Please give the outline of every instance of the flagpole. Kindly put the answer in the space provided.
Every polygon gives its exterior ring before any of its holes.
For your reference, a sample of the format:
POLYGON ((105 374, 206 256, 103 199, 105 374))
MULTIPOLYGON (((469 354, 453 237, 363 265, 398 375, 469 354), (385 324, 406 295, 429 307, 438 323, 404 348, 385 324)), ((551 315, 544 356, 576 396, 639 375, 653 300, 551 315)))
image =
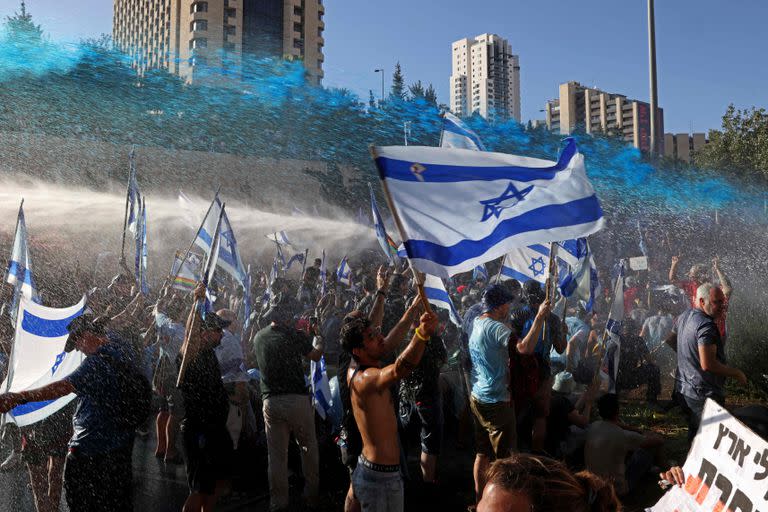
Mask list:
MULTIPOLYGON (((12 382, 14 371, 13 372, 14 367, 15 345, 15 334, 14 337, 14 341, 11 346, 8 356, 8 370, 6 376, 6 384, 5 393, 9 393, 12 382)), ((12 248, 12 252, 15 246, 15 242, 19 227, 24 202, 24 198, 22 197, 19 208, 19 212, 17 218, 16 227, 14 231, 14 240, 12 248)), ((0 430, 4 429, 7 422, 7 413, 4 413, 0 422, 0 430)), ((8 270, 6 267, 6 278, 7 280, 8 270)), ((12 261, 13 255, 12 255, 8 262, 12 261)), ((14 325, 14 334, 16 329, 16 325, 14 325)))
MULTIPOLYGON (((550 242, 549 264, 548 271, 548 275, 545 286, 545 300, 550 302, 552 291, 552 279, 554 267, 553 268, 553 263, 556 260, 555 255, 555 242, 550 242)), ((547 329, 548 317, 544 322, 542 329, 542 339, 546 339, 546 333, 547 329)), ((550 303, 551 307, 555 306, 550 303)))
MULTIPOLYGON (((391 212, 402 241, 407 241, 406 233, 398 212, 393 202, 386 180, 380 179, 386 201, 391 212)), ((416 281, 417 285, 417 290, 421 301, 424 308, 427 313, 432 313, 432 309, 424 291, 424 279, 423 275, 415 270, 406 252, 406 258, 416 281)), ((378 158, 377 157, 375 146, 371 145, 369 148, 374 161, 378 158)))
POLYGON ((438 147, 442 147, 442 145, 444 134, 444 130, 443 128, 445 123, 444 118, 445 120, 445 113, 444 113, 439 116, 441 120, 441 126, 440 137, 438 147))
MULTIPOLYGON (((182 348, 183 355, 176 384, 177 388, 180 387, 187 369, 193 358, 197 355, 196 353, 199 349, 199 345, 195 347, 194 353, 190 356, 190 344, 193 333, 191 328, 187 333, 182 348)), ((218 238, 220 235, 221 224, 225 209, 225 204, 222 204, 220 213, 211 246, 211 251, 207 258, 203 275, 201 276, 202 282, 207 288, 209 275, 211 268, 211 262, 215 259, 213 253, 214 245, 218 245, 218 238)), ((206 299, 196 299, 192 306, 194 311, 199 310, 206 299)))
POLYGON ((208 210, 204 216, 199 227, 194 236, 192 241, 184 254, 184 258, 181 260, 181 264, 177 272, 173 275, 169 274, 166 278, 164 283, 161 289, 167 285, 168 281, 172 279, 174 280, 178 275, 178 273, 189 256, 190 253, 194 246, 198 236, 200 232, 203 228, 205 224, 206 220, 212 209, 218 197, 221 188, 220 184, 216 191, 214 198, 211 203, 208 210))
POLYGON ((506 258, 506 253, 505 255, 501 257, 500 267, 496 277, 496 284, 499 284, 503 269, 505 260, 506 258))
POLYGON ((129 176, 126 194, 126 198, 123 229, 122 233, 121 252, 120 262, 121 264, 125 263, 125 246, 129 204, 130 200, 131 180, 135 172, 135 143, 131 148, 129 155, 129 176))

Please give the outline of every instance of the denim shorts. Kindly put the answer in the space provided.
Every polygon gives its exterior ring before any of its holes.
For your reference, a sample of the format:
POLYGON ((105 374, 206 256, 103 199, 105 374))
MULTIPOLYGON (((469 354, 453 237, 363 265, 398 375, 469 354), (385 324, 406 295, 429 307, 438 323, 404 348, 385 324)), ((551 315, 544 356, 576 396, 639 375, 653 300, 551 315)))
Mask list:
POLYGON ((399 471, 385 472, 377 471, 366 466, 361 458, 352 475, 352 486, 354 494, 360 503, 362 512, 402 512, 404 508, 404 488, 402 479, 399 471))

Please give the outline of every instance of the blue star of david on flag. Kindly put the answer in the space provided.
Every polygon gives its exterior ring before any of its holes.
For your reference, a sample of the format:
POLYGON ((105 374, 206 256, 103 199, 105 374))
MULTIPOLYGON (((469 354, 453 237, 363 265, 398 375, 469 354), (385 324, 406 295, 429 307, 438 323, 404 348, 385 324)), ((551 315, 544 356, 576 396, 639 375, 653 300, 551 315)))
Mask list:
POLYGON ((506 190, 499 197, 481 201, 480 202, 484 207, 483 215, 480 221, 484 222, 492 217, 499 218, 503 210, 514 206, 524 199, 532 190, 534 186, 530 186, 520 191, 515 187, 514 183, 510 182, 506 190))
POLYGON ((545 273, 546 265, 543 256, 536 258, 531 258, 531 265, 527 267, 532 272, 534 277, 537 277, 545 273))
POLYGON ((63 361, 64 357, 66 356, 66 352, 63 352, 57 355, 53 366, 51 369, 51 375, 55 374, 56 371, 63 361))

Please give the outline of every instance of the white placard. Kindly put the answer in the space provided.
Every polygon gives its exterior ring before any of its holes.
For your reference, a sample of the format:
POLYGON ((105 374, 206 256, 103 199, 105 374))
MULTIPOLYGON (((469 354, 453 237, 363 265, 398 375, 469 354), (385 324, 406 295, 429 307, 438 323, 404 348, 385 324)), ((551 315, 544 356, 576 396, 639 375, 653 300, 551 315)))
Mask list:
POLYGON ((768 510, 768 443, 740 422, 714 401, 707 400, 699 430, 683 467, 686 481, 683 487, 675 486, 665 494, 659 502, 647 512, 707 512, 720 511, 743 512, 758 512, 768 510))
POLYGON ((629 265, 631 270, 638 271, 648 271, 648 264, 647 257, 643 256, 639 257, 635 257, 629 258, 629 265))

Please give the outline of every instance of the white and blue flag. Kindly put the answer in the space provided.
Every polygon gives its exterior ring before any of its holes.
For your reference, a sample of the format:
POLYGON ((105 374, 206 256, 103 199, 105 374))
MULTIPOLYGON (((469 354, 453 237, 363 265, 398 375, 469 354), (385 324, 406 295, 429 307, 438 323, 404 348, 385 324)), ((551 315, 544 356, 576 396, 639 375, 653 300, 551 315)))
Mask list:
POLYGON ((485 265, 486 264, 482 264, 477 266, 473 269, 472 280, 475 281, 482 280, 487 282, 489 279, 489 274, 485 265))
MULTIPOLYGON (((67 377, 80 365, 85 357, 80 351, 65 352, 64 347, 68 336, 67 325, 74 319, 82 314, 85 307, 85 297, 75 306, 60 309, 45 307, 22 296, 20 302, 11 359, 7 377, 1 388, 7 392, 19 392, 38 388, 67 377)), ((56 412, 76 398, 74 393, 57 399, 23 404, 11 410, 8 417, 20 427, 36 423, 56 412)))
POLYGON ((352 286, 352 271, 348 263, 348 257, 344 256, 339 265, 337 269, 337 282, 344 285, 348 286, 352 286))
POLYGON ((29 300, 40 303, 40 298, 35 283, 31 266, 31 260, 28 245, 28 240, 25 219, 22 202, 18 213, 16 230, 11 255, 6 272, 5 282, 14 286, 14 290, 12 306, 10 312, 11 319, 15 321, 20 301, 20 297, 22 296, 29 300))
POLYGON ((575 141, 569 138, 557 162, 497 153, 454 149, 412 146, 376 147, 374 152, 381 179, 385 182, 403 226, 404 246, 413 268, 426 274, 448 277, 469 270, 485 262, 502 256, 514 248, 587 236, 604 227, 603 213, 598 199, 585 171, 583 156, 579 153, 575 141))
MULTIPOLYGON (((225 211, 222 217, 220 232, 220 244, 217 265, 223 270, 229 274, 244 288, 244 284, 246 271, 240 255, 237 242, 231 224, 225 211)), ((213 235, 215 231, 218 220, 221 215, 222 204, 217 194, 195 239, 195 244, 209 254, 211 249, 213 235)))
POLYGON ((140 217, 142 205, 142 197, 138 185, 134 157, 134 148, 132 148, 130 154, 130 165, 128 187, 128 212, 127 227, 135 236, 139 230, 140 217))
POLYGON ((394 263, 393 259, 396 255, 396 249, 392 248, 391 239, 388 235, 382 218, 380 214, 372 187, 369 185, 370 197, 374 231, 378 242, 382 250, 390 263, 390 264, 394 263))
POLYGON ((548 277, 548 273, 550 257, 550 251, 549 244, 534 244, 527 247, 512 249, 504 257, 500 274, 502 280, 515 279, 524 284, 527 280, 534 280, 544 285, 548 277))
POLYGON ((290 270, 291 266, 296 262, 303 264, 305 255, 301 252, 298 252, 295 254, 290 258, 289 259, 285 265, 285 271, 286 271, 290 270))
POLYGON ((330 413, 333 405, 333 401, 324 358, 322 355, 318 362, 312 361, 310 370, 311 378, 312 400, 316 410, 320 417, 325 420, 330 413))
POLYGON ((272 233, 271 235, 267 235, 267 238, 274 242, 280 246, 291 246, 293 245, 289 239, 287 233, 283 230, 272 233))
POLYGON ((447 291, 441 278, 426 274, 424 282, 424 291, 430 304, 434 305, 435 307, 443 309, 449 312, 451 322, 460 328, 461 324, 461 319, 447 291))
POLYGON ((252 308, 251 288, 252 284, 251 271, 251 265, 248 264, 243 291, 243 331, 245 332, 248 328, 250 324, 252 308))
POLYGON ((320 271, 321 291, 321 297, 325 296, 326 290, 327 276, 326 257, 324 249, 322 252, 320 271))
POLYGON ((270 271, 267 288, 266 288, 262 299, 263 305, 267 305, 272 297, 273 292, 272 288, 275 281, 279 274, 278 257, 276 256, 273 261, 273 264, 270 271))
POLYGON ((137 287, 143 295, 148 295, 150 290, 146 277, 148 260, 147 231, 146 202, 142 200, 136 231, 135 242, 135 275, 137 282, 137 287))
POLYGON ((620 342, 621 328, 624 316, 624 283, 625 267, 623 259, 620 263, 618 275, 615 286, 613 300, 611 304, 611 308, 607 322, 605 335, 604 356, 601 366, 601 372, 603 379, 608 381, 608 393, 616 393, 616 385, 619 366, 620 350, 620 342))
POLYGON ((465 149, 477 151, 486 151, 478 135, 473 131, 460 119, 449 112, 443 113, 443 121, 440 145, 445 148, 452 148, 465 149))
POLYGON ((584 302, 585 311, 591 312, 594 302, 599 295, 601 289, 596 265, 586 238, 580 238, 561 242, 559 243, 561 250, 558 254, 560 273, 559 285, 562 295, 566 297, 574 297, 584 302))

